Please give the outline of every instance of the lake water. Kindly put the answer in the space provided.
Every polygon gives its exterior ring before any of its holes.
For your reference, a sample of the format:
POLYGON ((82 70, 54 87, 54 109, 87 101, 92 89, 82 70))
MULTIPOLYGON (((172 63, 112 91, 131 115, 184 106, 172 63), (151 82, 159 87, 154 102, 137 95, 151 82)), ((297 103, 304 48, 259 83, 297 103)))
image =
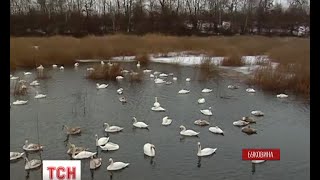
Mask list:
MULTIPOLYGON (((46 147, 41 154, 42 160, 65 160, 70 159, 65 142, 66 134, 62 129, 62 125, 79 126, 83 129, 81 136, 70 136, 69 141, 78 146, 88 147, 90 151, 96 152, 95 135, 106 136, 102 123, 124 127, 124 131, 116 134, 110 134, 110 141, 119 144, 120 149, 113 152, 103 152, 99 147, 98 154, 103 160, 100 168, 91 173, 89 167, 89 160, 82 160, 82 179, 112 179, 116 180, 167 179, 183 180, 212 179, 248 179, 297 180, 310 178, 310 112, 309 103, 305 104, 289 93, 289 99, 277 99, 274 94, 259 90, 254 94, 249 94, 244 90, 248 87, 238 79, 223 78, 218 81, 212 80, 204 82, 196 80, 197 70, 191 67, 177 67, 167 64, 154 64, 148 65, 150 69, 168 73, 173 72, 179 79, 171 85, 155 84, 147 73, 142 82, 130 82, 125 79, 120 82, 93 81, 85 78, 86 65, 80 64, 79 69, 67 68, 62 72, 58 69, 49 71, 51 78, 44 80, 39 80, 40 86, 35 88, 30 87, 28 96, 19 97, 19 99, 29 100, 28 104, 19 106, 12 106, 10 110, 10 150, 22 152, 22 147, 26 138, 31 142, 38 143, 37 126, 37 116, 38 122, 39 141, 46 147), (242 160, 242 148, 279 148, 281 152, 281 161, 268 161, 262 164, 255 165, 255 172, 252 172, 252 162, 242 160), (266 116, 257 119, 258 123, 250 125, 258 130, 257 134, 249 136, 243 133, 240 128, 233 126, 232 122, 250 114, 251 110, 262 110, 266 116), (111 175, 106 169, 110 156, 116 161, 130 162, 129 167, 111 175), (218 148, 213 156, 197 159, 197 141, 204 147, 218 148), (156 145, 156 157, 152 160, 143 154, 143 145, 148 142, 156 145), (181 138, 179 125, 201 132, 198 138, 192 137, 181 138), (149 124, 149 131, 144 129, 134 129, 132 125, 132 116, 149 124), (155 95, 166 112, 154 112, 150 109, 153 105, 155 95), (224 136, 214 134, 208 131, 210 125, 217 125, 224 130, 224 136), (124 94, 128 102, 124 104, 120 104, 116 90, 122 86, 124 94), (207 120, 212 124, 204 127, 193 125, 194 121, 201 118, 207 120), (209 118, 200 113, 200 109, 205 109, 212 105, 213 116, 209 118), (167 115, 173 119, 172 125, 166 127, 161 125, 162 118, 167 115), (110 83, 107 89, 96 90, 95 83, 110 83), (48 95, 45 99, 34 99, 35 90, 48 95), (228 84, 237 84, 241 87, 236 90, 227 89, 228 84), (178 91, 184 88, 191 90, 189 94, 179 95, 178 91), (196 100, 201 97, 205 97, 207 103, 199 105, 196 100), (214 92, 206 94, 200 92, 204 88, 212 88, 214 92), (186 77, 191 77, 191 82, 185 82, 186 77)), ((10 164, 10 175, 12 180, 26 179, 27 173, 24 169, 24 159, 10 164)), ((42 179, 42 169, 29 172, 29 179, 36 180, 42 179)), ((18 71, 13 74, 19 75, 29 82, 34 81, 35 70, 31 76, 23 76, 23 71, 18 71)), ((40 158, 39 153, 28 154, 29 159, 40 158)), ((11 103, 18 98, 11 92, 10 97, 11 103)), ((136 69, 135 64, 127 63, 128 68, 136 69)), ((11 90, 14 83, 11 79, 11 90)))

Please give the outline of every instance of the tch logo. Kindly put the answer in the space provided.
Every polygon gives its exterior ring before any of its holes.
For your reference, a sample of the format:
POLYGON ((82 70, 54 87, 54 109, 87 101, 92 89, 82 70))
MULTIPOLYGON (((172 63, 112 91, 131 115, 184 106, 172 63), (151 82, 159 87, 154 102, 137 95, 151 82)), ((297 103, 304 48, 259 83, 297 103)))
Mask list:
POLYGON ((81 180, 81 161, 79 160, 43 160, 43 180, 81 180))

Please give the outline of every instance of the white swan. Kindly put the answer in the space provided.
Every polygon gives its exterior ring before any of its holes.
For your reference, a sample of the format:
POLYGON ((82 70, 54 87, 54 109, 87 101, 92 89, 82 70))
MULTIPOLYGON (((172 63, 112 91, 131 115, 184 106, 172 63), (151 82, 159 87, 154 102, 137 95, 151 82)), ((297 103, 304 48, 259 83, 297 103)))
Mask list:
POLYGON ((155 108, 156 107, 160 107, 160 103, 158 101, 157 97, 155 97, 155 103, 153 104, 155 108))
POLYGON ((155 76, 152 74, 150 74, 150 78, 154 78, 155 76))
POLYGON ((252 160, 251 162, 255 164, 259 164, 265 162, 267 160, 252 160))
POLYGON ((189 82, 192 80, 190 78, 186 78, 186 81, 189 82))
POLYGON ((46 98, 46 95, 44 94, 39 94, 38 90, 37 92, 36 90, 36 96, 34 98, 38 99, 42 98, 46 98))
POLYGON ((171 78, 175 81, 177 81, 177 77, 175 77, 171 78))
POLYGON ((278 98, 287 98, 289 96, 285 94, 279 94, 275 96, 278 98))
POLYGON ((35 69, 39 70, 43 70, 45 68, 41 65, 40 65, 35 69))
POLYGON ((109 67, 113 66, 113 63, 111 63, 110 59, 108 63, 107 63, 109 67))
POLYGON ((158 78, 157 78, 153 80, 155 81, 154 82, 157 84, 161 84, 167 82, 162 79, 158 78))
POLYGON ((205 126, 210 124, 208 121, 199 119, 199 120, 194 121, 194 124, 197 125, 201 126, 205 126))
POLYGON ((69 143, 70 147, 67 151, 67 154, 72 155, 73 151, 74 148, 75 150, 75 154, 76 156, 79 152, 88 150, 88 148, 82 147, 77 147, 73 144, 69 143))
POLYGON ((29 143, 28 140, 25 140, 25 144, 23 145, 23 149, 26 151, 38 151, 43 149, 45 147, 39 144, 29 143))
POLYGON ((171 124, 172 123, 172 119, 168 119, 170 118, 167 116, 165 116, 162 120, 162 125, 166 126, 171 124))
POLYGON ((104 89, 108 87, 108 84, 101 84, 97 83, 96 85, 97 89, 104 89))
POLYGON ((40 84, 36 79, 34 82, 33 80, 30 84, 30 86, 39 86, 40 84))
POLYGON ((153 144, 147 143, 146 143, 143 148, 144 152, 144 154, 148 156, 153 157, 155 156, 155 146, 153 144))
POLYGON ((185 126, 181 125, 180 128, 181 130, 180 135, 189 136, 198 136, 196 135, 200 134, 200 132, 196 132, 193 130, 186 130, 185 126))
POLYGON ((178 94, 186 94, 190 92, 191 91, 183 89, 179 91, 178 94))
POLYGON ((123 92, 123 88, 119 88, 117 91, 117 92, 120 96, 123 92))
POLYGON ((174 73, 170 73, 167 75, 172 76, 174 75, 174 73))
POLYGON ((58 65, 54 64, 53 63, 52 68, 57 68, 57 66, 58 65))
POLYGON ((200 157, 212 155, 217 149, 218 148, 207 148, 201 149, 201 145, 199 141, 198 143, 198 149, 197 156, 201 156, 200 157))
POLYGON ((199 98, 198 101, 199 104, 201 104, 205 103, 205 98, 199 98))
POLYGON ((97 154, 97 152, 93 152, 95 153, 87 151, 83 151, 79 152, 76 156, 75 153, 75 147, 76 146, 72 145, 73 150, 72 154, 72 158, 75 159, 84 159, 89 158, 97 154))
POLYGON ((264 113, 261 111, 255 110, 251 112, 252 115, 259 116, 264 116, 264 113))
POLYGON ((201 113, 208 116, 212 116, 211 106, 210 108, 209 106, 209 109, 200 110, 201 113))
POLYGON ((90 163, 90 169, 96 169, 100 167, 102 163, 102 158, 93 158, 93 156, 91 156, 90 163))
POLYGON ((11 80, 16 80, 20 78, 16 76, 15 76, 10 77, 11 80))
POLYGON ((64 70, 64 66, 60 66, 59 70, 60 68, 60 70, 64 70))
POLYGON ((134 121, 133 126, 134 126, 138 128, 148 128, 148 125, 146 123, 142 122, 137 122, 137 120, 134 116, 133 118, 134 121))
POLYGON ((232 85, 228 85, 228 87, 226 88, 231 89, 238 89, 239 87, 240 86, 232 85))
POLYGON ((120 96, 122 97, 119 97, 119 101, 122 103, 126 103, 127 101, 125 97, 124 96, 120 96))
POLYGON ((94 71, 95 69, 91 67, 86 69, 88 70, 86 71, 94 71))
POLYGON ((162 73, 158 76, 161 77, 168 77, 168 75, 164 73, 162 73))
POLYGON ((218 134, 224 135, 224 133, 222 129, 217 126, 212 126, 214 127, 209 127, 209 131, 213 133, 218 134))
POLYGON ((105 64, 104 61, 101 61, 100 64, 103 65, 105 64))
POLYGON ((165 84, 168 85, 172 84, 172 82, 168 81, 167 80, 165 84))
POLYGON ((25 153, 26 152, 19 153, 21 152, 10 152, 10 161, 13 160, 15 160, 21 158, 25 153))
POLYGON ((107 151, 111 151, 118 150, 119 149, 119 145, 111 142, 106 143, 105 145, 101 145, 100 148, 103 150, 107 151))
POLYGON ((246 92, 251 93, 255 93, 256 91, 252 88, 248 88, 247 87, 246 92))
POLYGON ((164 108, 160 107, 152 107, 151 110, 153 111, 164 112, 166 110, 164 108))
POLYGON ((142 73, 149 73, 153 70, 146 69, 142 71, 144 72, 142 73))
POLYGON ((22 105, 27 104, 28 101, 26 100, 27 101, 21 100, 17 100, 15 101, 11 104, 16 105, 22 105))
POLYGON ((117 81, 118 80, 121 80, 125 78, 122 76, 116 76, 117 81))
POLYGON ((29 161, 27 157, 25 157, 25 170, 35 169, 36 168, 42 165, 42 161, 37 159, 33 159, 29 161))
POLYGON ((202 93, 209 93, 213 91, 212 89, 204 88, 202 91, 202 93))
POLYGON ((33 73, 29 72, 24 72, 24 75, 31 75, 33 73))
POLYGON ((158 71, 156 71, 152 74, 157 75, 162 73, 158 71))
POLYGON ((75 63, 74 66, 74 67, 78 67, 79 65, 79 63, 75 63))
POLYGON ((141 65, 140 66, 140 62, 139 60, 136 66, 139 68, 141 65))
POLYGON ((233 122, 233 125, 236 126, 245 126, 249 124, 250 123, 242 120, 238 120, 238 121, 233 122))
POLYGON ((114 132, 118 132, 123 130, 124 128, 117 126, 111 126, 107 123, 104 123, 104 126, 106 126, 105 131, 110 133, 114 132))
POLYGON ((124 69, 125 70, 123 70, 120 72, 124 74, 129 73, 129 71, 124 69))
POLYGON ((110 137, 104 137, 98 138, 98 136, 99 135, 95 134, 96 140, 96 146, 101 146, 106 144, 107 142, 108 144, 109 138, 110 137))
POLYGON ((113 160, 111 157, 109 160, 110 164, 107 168, 108 171, 113 171, 122 169, 130 165, 128 164, 130 163, 117 162, 113 162, 113 160))

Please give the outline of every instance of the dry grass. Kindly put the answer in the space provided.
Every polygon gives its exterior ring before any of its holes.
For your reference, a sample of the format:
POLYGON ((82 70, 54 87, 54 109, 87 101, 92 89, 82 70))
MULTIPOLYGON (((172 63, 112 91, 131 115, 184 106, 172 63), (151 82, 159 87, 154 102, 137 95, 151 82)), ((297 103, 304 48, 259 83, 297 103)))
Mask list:
POLYGON ((214 77, 218 76, 219 70, 218 72, 218 67, 212 63, 209 57, 205 57, 201 60, 201 64, 199 66, 200 73, 199 78, 200 81, 204 81, 214 77))
POLYGON ((224 58, 221 65, 224 66, 240 66, 244 65, 244 62, 242 61, 242 57, 239 53, 234 50, 228 55, 228 56, 224 58))
POLYGON ((115 81, 117 76, 122 75, 121 73, 121 69, 120 64, 115 63, 114 62, 112 66, 104 65, 103 66, 99 64, 100 65, 96 65, 92 68, 96 69, 94 71, 90 72, 89 73, 87 76, 88 79, 97 80, 111 80, 115 81))
POLYGON ((143 66, 147 66, 149 64, 150 60, 150 58, 148 54, 143 54, 141 55, 137 55, 135 59, 140 62, 140 65, 143 66))

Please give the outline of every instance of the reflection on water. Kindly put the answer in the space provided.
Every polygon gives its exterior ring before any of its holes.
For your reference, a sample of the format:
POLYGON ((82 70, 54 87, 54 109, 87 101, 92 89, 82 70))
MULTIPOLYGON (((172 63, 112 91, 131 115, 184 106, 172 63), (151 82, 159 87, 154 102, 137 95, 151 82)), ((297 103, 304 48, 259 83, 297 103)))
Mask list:
MULTIPOLYGON (((98 152, 97 157, 103 158, 101 167, 90 172, 89 159, 82 160, 82 179, 178 179, 207 179, 211 177, 218 179, 273 179, 277 180, 310 179, 310 157, 310 112, 309 105, 300 102, 291 94, 288 99, 275 99, 275 94, 263 92, 257 89, 257 93, 249 94, 244 91, 248 87, 238 79, 222 78, 218 80, 202 81, 197 81, 198 71, 190 67, 179 67, 162 64, 151 64, 148 68, 167 73, 173 72, 178 78, 177 82, 173 80, 171 85, 156 84, 146 75, 141 83, 128 82, 127 78, 119 82, 91 81, 83 77, 87 67, 81 64, 78 69, 49 70, 50 79, 39 80, 41 86, 29 88, 29 96, 19 97, 28 101, 28 105, 12 106, 10 110, 10 150, 22 152, 22 147, 26 138, 31 142, 39 142, 45 146, 44 150, 40 153, 31 153, 27 155, 29 159, 58 160, 71 159, 66 152, 68 148, 68 142, 87 148, 92 152, 98 152), (243 148, 281 148, 281 160, 268 162, 250 167, 247 161, 242 161, 241 157, 243 148), (266 116, 257 118, 257 123, 250 126, 258 130, 258 134, 249 136, 241 132, 241 128, 233 126, 232 122, 250 114, 251 110, 262 110, 266 116), (120 145, 119 150, 105 152, 95 146, 95 135, 110 137, 110 141, 120 145), (130 166, 118 172, 109 172, 105 169, 109 164, 108 160, 111 156, 116 161, 129 162, 130 166), (197 158, 197 141, 207 147, 218 148, 212 157, 197 158), (143 156, 143 145, 149 141, 157 147, 157 155, 153 158, 143 156), (62 124, 72 127, 81 126, 82 132, 80 136, 68 136, 65 131, 61 130, 62 124), (183 125, 200 133, 198 137, 181 137, 179 125, 183 125), (113 125, 124 127, 124 131, 117 133, 105 133, 103 125, 106 122, 113 125), (149 125, 149 130, 133 128, 133 116, 149 125), (166 112, 154 112, 150 109, 153 105, 155 95, 162 107, 166 108, 166 112), (210 132, 208 128, 217 125, 224 131, 224 136, 217 135, 210 132), (124 89, 123 95, 127 98, 127 103, 123 104, 119 101, 117 91, 120 87, 124 89), (193 124, 196 119, 204 119, 210 122, 210 126, 201 127, 193 124), (201 114, 199 109, 206 109, 212 107, 213 117, 208 117, 201 114), (165 126, 161 125, 163 116, 168 116, 173 120, 171 125, 165 126), (33 99, 36 91, 47 94, 47 99, 33 99), (109 83, 109 88, 97 90, 95 83, 109 83), (226 89, 229 84, 241 85, 239 89, 234 90, 226 89), (180 89, 188 89, 191 93, 182 95, 177 94, 180 89), (203 88, 213 89, 212 93, 200 93, 203 88), (198 104, 197 100, 202 97, 207 101, 203 104, 198 104), (39 139, 37 133, 37 125, 36 116, 38 114, 39 139), (191 78, 191 83, 184 82, 187 77, 191 78)), ((10 163, 10 171, 11 179, 15 180, 28 178, 34 180, 42 179, 42 169, 28 172, 24 171, 24 159, 10 163)), ((34 76, 24 77, 22 71, 13 75, 21 75, 29 82, 34 81, 34 76)), ((17 98, 10 95, 10 101, 13 102, 17 98)), ((136 68, 134 64, 126 64, 132 68, 136 68)), ((15 87, 11 81, 11 88, 15 87)))

